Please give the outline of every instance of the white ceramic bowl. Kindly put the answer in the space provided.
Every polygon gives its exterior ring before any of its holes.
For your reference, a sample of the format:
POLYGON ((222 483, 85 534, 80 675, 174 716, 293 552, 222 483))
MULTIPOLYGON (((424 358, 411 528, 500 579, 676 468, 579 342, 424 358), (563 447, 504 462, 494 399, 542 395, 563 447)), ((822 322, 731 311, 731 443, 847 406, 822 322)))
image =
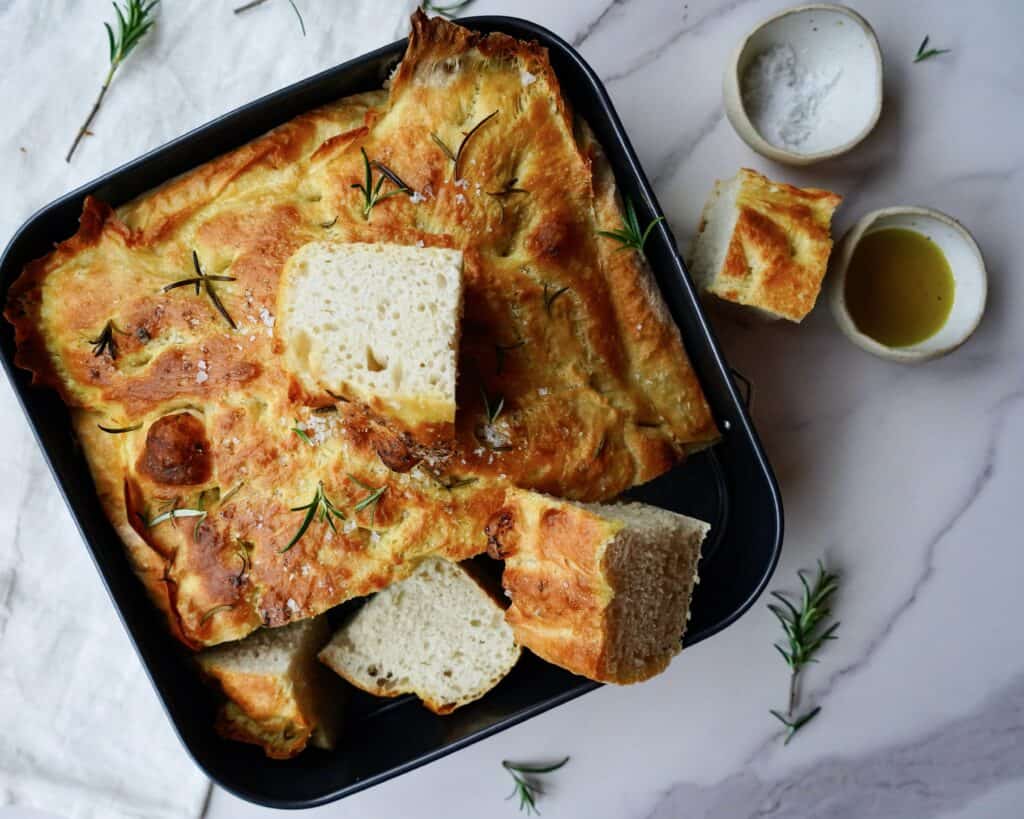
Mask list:
POLYGON ((902 206, 873 211, 865 216, 849 229, 834 252, 831 265, 829 299, 833 315, 845 335, 862 349, 881 357, 898 362, 909 363, 933 359, 953 351, 965 342, 978 326, 984 312, 987 294, 987 275, 982 255, 973 237, 958 221, 938 211, 918 207, 902 206), (955 283, 954 298, 950 314, 942 328, 926 340, 908 347, 887 347, 858 330, 847 309, 845 296, 847 271, 857 245, 865 235, 886 228, 901 228, 916 231, 930 238, 941 250, 949 263, 955 283))
POLYGON ((723 83, 724 108, 735 131, 753 150, 773 160, 792 165, 806 165, 847 152, 864 139, 874 127, 881 113, 883 68, 882 59, 876 35, 865 19, 844 5, 816 4, 792 8, 761 22, 738 46, 725 72, 723 83), (817 104, 818 125, 799 147, 789 148, 769 141, 770 135, 759 132, 743 98, 744 73, 758 57, 773 47, 791 45, 800 67, 822 82, 833 81, 832 87, 817 104))

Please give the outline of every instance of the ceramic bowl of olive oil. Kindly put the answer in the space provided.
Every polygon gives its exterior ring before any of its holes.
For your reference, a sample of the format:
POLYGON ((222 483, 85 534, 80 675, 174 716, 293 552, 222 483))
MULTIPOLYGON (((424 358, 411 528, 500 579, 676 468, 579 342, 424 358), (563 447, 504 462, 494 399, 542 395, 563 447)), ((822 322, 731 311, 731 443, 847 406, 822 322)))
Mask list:
POLYGON ((987 292, 987 276, 982 255, 971 234, 956 220, 935 210, 906 206, 877 210, 865 216, 845 234, 833 256, 830 284, 830 303, 833 314, 842 331, 859 347, 883 358, 906 363, 932 359, 950 353, 966 341, 978 325, 984 312, 987 292))

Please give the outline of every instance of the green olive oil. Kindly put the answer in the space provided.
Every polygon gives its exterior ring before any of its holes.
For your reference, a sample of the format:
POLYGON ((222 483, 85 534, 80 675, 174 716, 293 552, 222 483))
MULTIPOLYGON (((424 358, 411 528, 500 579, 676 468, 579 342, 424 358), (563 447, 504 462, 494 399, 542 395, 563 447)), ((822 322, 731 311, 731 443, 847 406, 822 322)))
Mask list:
POLYGON ((940 248, 926 236, 910 229, 888 228, 870 233, 862 237, 855 250, 847 272, 845 291, 847 309, 858 330, 884 345, 891 347, 907 347, 928 339, 944 325, 951 311, 955 293, 955 283, 949 264, 940 248))

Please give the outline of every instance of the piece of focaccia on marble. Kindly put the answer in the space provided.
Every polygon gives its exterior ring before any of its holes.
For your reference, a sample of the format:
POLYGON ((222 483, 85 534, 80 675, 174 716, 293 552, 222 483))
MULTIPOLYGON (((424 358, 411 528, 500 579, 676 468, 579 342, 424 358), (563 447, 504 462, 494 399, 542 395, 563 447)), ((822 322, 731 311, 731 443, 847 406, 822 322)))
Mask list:
POLYGON ((717 180, 703 211, 699 228, 688 255, 689 268, 702 289, 722 299, 755 308, 771 317, 800 322, 814 306, 825 274, 832 245, 830 226, 833 213, 841 201, 841 196, 824 190, 798 187, 772 181, 757 172, 743 168, 731 180, 717 180))

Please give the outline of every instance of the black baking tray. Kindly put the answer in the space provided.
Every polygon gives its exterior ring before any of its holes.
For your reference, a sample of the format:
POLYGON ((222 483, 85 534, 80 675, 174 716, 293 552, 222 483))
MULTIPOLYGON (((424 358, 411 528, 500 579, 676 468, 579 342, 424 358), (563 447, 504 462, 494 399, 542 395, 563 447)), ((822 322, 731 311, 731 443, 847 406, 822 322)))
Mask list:
MULTIPOLYGON (((185 651, 173 640, 131 570, 122 545, 104 515, 81 452, 73 437, 67 409, 53 391, 30 388, 29 374, 14 367, 13 328, 1 321, 0 348, 5 368, 52 471, 123 622, 175 728, 192 757, 214 782, 246 800, 278 808, 308 807, 338 799, 436 759, 596 688, 597 684, 547 664, 527 653, 506 680, 482 699, 444 717, 431 714, 410 697, 389 701, 356 692, 349 703, 342 747, 336 752, 309 750, 290 761, 268 761, 258 748, 224 741, 213 732, 215 696, 202 685, 185 651)), ((630 493, 634 497, 711 522, 685 644, 692 645, 727 627, 752 605, 769 580, 780 554, 783 527, 781 502, 775 479, 677 250, 670 228, 662 221, 644 248, 723 435, 722 441, 661 478, 630 493)), ((88 193, 116 206, 315 107, 347 95, 380 87, 407 46, 402 40, 331 69, 237 109, 97 179, 43 208, 19 230, 0 259, 2 298, 25 264, 75 232, 84 196, 88 193)), ((545 45, 570 105, 589 122, 609 157, 622 192, 636 203, 641 223, 663 214, 601 81, 573 48, 545 28, 521 19, 494 16, 463 19, 460 24, 479 31, 498 31, 545 45)), ((637 705, 642 708, 643 692, 637 689, 637 705)))

